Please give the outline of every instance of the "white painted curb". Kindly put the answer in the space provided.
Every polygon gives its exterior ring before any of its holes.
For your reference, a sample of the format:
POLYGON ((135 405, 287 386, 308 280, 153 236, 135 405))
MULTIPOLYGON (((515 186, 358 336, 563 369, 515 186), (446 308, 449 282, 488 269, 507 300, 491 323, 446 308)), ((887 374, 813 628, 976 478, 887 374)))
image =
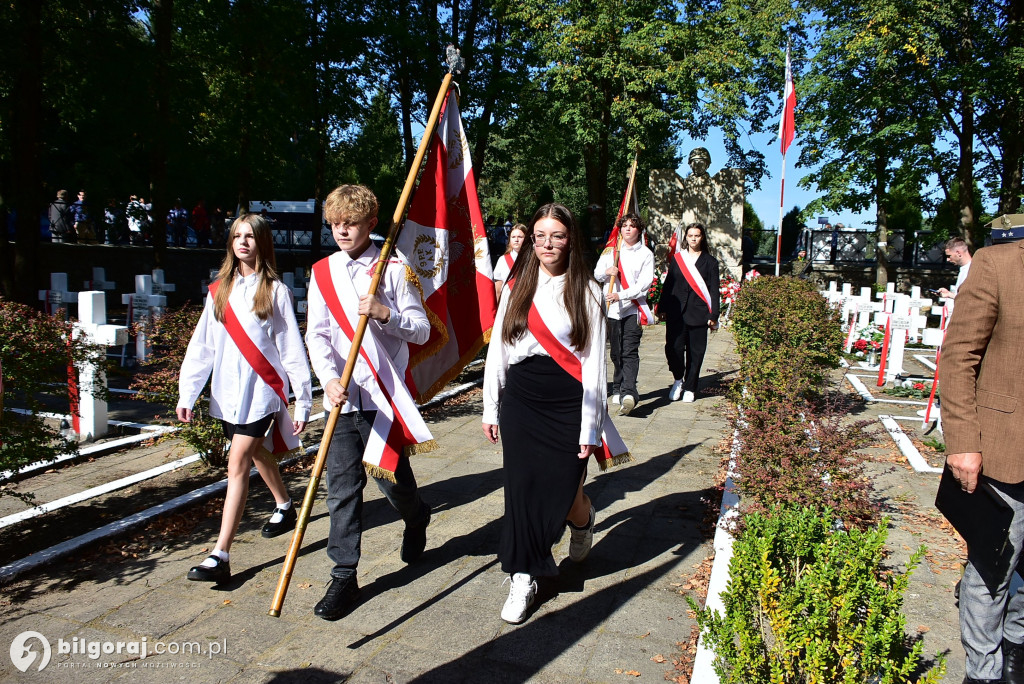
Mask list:
POLYGON ((941 473, 943 469, 930 466, 896 422, 892 415, 880 415, 879 418, 888 433, 916 472, 927 473, 941 473))
MULTIPOLYGON (((736 458, 739 452, 739 439, 738 430, 734 432, 729 465, 729 472, 724 486, 719 518, 714 539, 715 556, 710 577, 705 607, 724 614, 725 610, 721 597, 727 586, 733 549, 734 537, 728 530, 738 518, 739 497, 734 484, 736 458)), ((703 639, 699 637, 692 675, 690 679, 692 684, 719 684, 719 678, 713 667, 714 652, 706 646, 703 639)))

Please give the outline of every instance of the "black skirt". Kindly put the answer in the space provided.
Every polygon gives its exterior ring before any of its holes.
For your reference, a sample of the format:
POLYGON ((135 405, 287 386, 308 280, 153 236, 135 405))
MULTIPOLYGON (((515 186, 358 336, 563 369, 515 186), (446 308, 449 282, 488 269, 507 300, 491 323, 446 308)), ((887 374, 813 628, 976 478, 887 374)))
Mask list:
POLYGON ((559 574, 550 549, 561 537, 579 485, 586 471, 588 459, 578 459, 583 395, 583 386, 548 356, 533 356, 509 367, 501 403, 499 421, 503 452, 505 511, 498 554, 503 571, 507 573, 523 572, 535 576, 549 576, 559 574))

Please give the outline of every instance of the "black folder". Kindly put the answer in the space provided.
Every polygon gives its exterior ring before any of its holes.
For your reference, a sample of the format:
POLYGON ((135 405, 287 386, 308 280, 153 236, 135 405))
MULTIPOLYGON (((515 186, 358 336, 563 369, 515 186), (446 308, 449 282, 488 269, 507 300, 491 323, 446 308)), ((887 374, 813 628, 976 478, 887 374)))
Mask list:
POLYGON ((980 477, 974 492, 969 494, 964 490, 947 465, 943 470, 935 502, 936 507, 952 525, 967 543, 971 561, 987 584, 992 585, 1008 564, 1010 557, 1008 540, 1010 526, 1013 519, 1013 510, 984 478, 980 477))

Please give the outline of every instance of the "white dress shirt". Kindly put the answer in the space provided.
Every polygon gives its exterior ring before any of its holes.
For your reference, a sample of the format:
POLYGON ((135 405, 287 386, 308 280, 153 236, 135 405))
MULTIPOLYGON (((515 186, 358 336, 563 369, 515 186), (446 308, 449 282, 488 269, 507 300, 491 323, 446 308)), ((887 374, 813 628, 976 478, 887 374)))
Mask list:
MULTIPOLYGON (((615 292, 619 294, 620 301, 607 304, 607 317, 618 320, 637 315, 638 308, 635 300, 646 296, 654 279, 654 253, 639 240, 633 245, 627 245, 624 241, 619 252, 619 261, 630 287, 623 289, 619 278, 616 279, 615 292)), ((607 250, 600 258, 594 272, 596 279, 602 283, 607 283, 611 277, 605 272, 614 266, 614 250, 607 250)))
MULTIPOLYGON (((587 319, 590 332, 589 346, 581 353, 576 354, 582 363, 583 399, 579 444, 600 445, 602 424, 605 413, 606 374, 605 353, 605 340, 606 326, 600 302, 601 295, 599 287, 592 283, 591 289, 593 297, 588 299, 587 319)), ((501 398, 505 384, 508 367, 534 355, 550 356, 529 330, 515 344, 509 345, 502 343, 502 329, 510 292, 506 287, 502 293, 493 328, 485 366, 483 423, 497 425, 501 398)), ((534 301, 546 300, 564 314, 563 297, 565 275, 552 277, 540 271, 534 301)), ((561 338, 567 338, 572 325, 566 314, 555 320, 544 319, 552 333, 561 338)))
POLYGON ((958 276, 954 285, 950 289, 955 296, 967 277, 970 269, 971 262, 968 263, 960 267, 959 266, 958 276))
MULTIPOLYGON (((506 255, 503 254, 498 260, 493 271, 493 280, 497 282, 502 282, 507 281, 511 268, 507 262, 506 255)), ((513 265, 518 256, 518 251, 514 250, 507 255, 512 256, 513 265)))
MULTIPOLYGON (((376 295, 379 302, 390 309, 390 318, 386 324, 370 319, 367 325, 375 330, 382 349, 391 359, 400 375, 404 376, 409 362, 408 343, 423 344, 430 338, 430 325, 418 292, 406 279, 406 261, 396 250, 379 284, 376 295)), ((311 277, 307 295, 307 327, 306 340, 313 369, 323 388, 331 380, 341 378, 347 361, 348 340, 329 311, 314 273, 311 277), (338 352, 339 348, 346 350, 345 356, 338 352)), ((372 243, 357 259, 351 259, 345 250, 333 254, 327 258, 338 262, 348 271, 356 291, 362 294, 368 292, 372 278, 371 274, 380 254, 380 249, 372 243)), ((349 399, 342 408, 343 414, 360 410, 377 410, 370 393, 354 385, 349 387, 349 399)), ((333 408, 324 394, 324 405, 327 410, 333 408)))
MULTIPOLYGON (((214 312, 214 298, 211 292, 207 297, 203 312, 190 341, 179 374, 179 399, 177 407, 191 409, 212 373, 210 415, 238 425, 252 423, 279 410, 282 401, 273 388, 267 385, 242 355, 224 325, 216 319, 214 312)), ((260 321, 260 326, 273 340, 291 388, 295 395, 294 421, 307 422, 312 404, 310 373, 300 331, 295 317, 290 289, 276 279, 273 283, 273 304, 271 317, 260 321)), ((257 273, 243 277, 237 274, 232 288, 240 289, 251 309, 261 276, 257 273)))

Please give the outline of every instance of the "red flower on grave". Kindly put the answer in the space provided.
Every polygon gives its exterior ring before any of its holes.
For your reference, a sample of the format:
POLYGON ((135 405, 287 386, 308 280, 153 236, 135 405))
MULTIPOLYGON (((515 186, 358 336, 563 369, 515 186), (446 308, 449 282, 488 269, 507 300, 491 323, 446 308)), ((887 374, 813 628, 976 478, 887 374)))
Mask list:
POLYGON ((877 341, 871 341, 871 345, 874 349, 878 349, 881 347, 881 343, 877 341))
POLYGON ((853 346, 855 350, 860 351, 866 351, 868 345, 868 341, 864 339, 859 339, 854 342, 853 346))
POLYGON ((926 389, 926 388, 925 384, 921 382, 918 382, 913 384, 913 389, 916 390, 922 391, 926 389))

